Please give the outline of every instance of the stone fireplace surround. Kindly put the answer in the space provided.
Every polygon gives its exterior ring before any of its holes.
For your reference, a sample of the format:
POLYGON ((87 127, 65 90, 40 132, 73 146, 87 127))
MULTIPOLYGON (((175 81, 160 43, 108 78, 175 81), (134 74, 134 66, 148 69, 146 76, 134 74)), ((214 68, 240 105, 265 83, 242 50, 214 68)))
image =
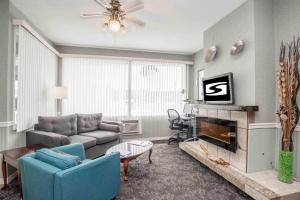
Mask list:
POLYGON ((179 144, 180 148, 187 153, 233 184, 240 189, 255 199, 262 200, 272 199, 273 200, 300 200, 300 182, 295 182, 292 184, 286 184, 277 180, 277 172, 274 170, 268 170, 253 172, 255 173, 248 172, 248 153, 251 148, 255 148, 255 146, 249 146, 248 140, 249 136, 249 124, 254 122, 255 112, 258 111, 258 106, 252 106, 210 105, 194 104, 193 107, 197 107, 198 112, 197 116, 207 117, 237 121, 238 147, 236 153, 231 152, 202 140, 189 142, 183 142, 179 144), (231 164, 227 166, 218 165, 207 158, 200 146, 200 144, 204 145, 208 150, 210 155, 218 158, 222 158, 231 164))
POLYGON ((248 131, 249 125, 253 120, 255 113, 258 109, 256 106, 243 106, 245 107, 237 106, 224 106, 202 105, 196 105, 196 104, 192 106, 198 107, 198 112, 197 116, 214 118, 226 120, 237 121, 237 137, 238 139, 237 144, 237 148, 236 153, 227 150, 221 147, 219 147, 211 143, 207 142, 203 140, 199 140, 208 150, 211 155, 218 158, 222 158, 229 163, 234 167, 243 172, 247 172, 247 165, 248 143, 248 131))

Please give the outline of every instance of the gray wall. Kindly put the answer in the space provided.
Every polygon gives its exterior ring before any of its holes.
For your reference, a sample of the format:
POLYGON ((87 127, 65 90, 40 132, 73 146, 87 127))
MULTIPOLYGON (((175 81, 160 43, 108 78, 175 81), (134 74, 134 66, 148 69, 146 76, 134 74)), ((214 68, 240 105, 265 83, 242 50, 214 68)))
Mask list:
POLYGON ((9 0, 2 0, 4 1, 0 1, 0 28, 1 26, 0 33, 0 48, 1 46, 0 53, 0 78, 1 82, 0 87, 0 122, 4 122, 9 121, 12 119, 10 115, 10 86, 9 86, 11 78, 10 67, 11 62, 10 58, 11 50, 11 30, 9 8, 9 0))
POLYGON ((275 105, 275 94, 276 84, 275 79, 274 46, 273 16, 273 0, 254 0, 254 21, 255 53, 255 104, 259 106, 260 111, 256 113, 255 120, 257 122, 275 122, 275 114, 276 110, 275 105))
MULTIPOLYGON (((260 110, 256 115, 256 123, 272 122, 276 122, 277 118, 275 114, 277 107, 277 102, 275 73, 278 68, 278 64, 279 50, 281 41, 288 42, 295 36, 299 36, 300 28, 300 0, 248 0, 245 4, 207 30, 204 35, 204 50, 198 52, 194 55, 195 59, 194 72, 195 78, 198 69, 205 67, 205 77, 207 77, 228 72, 233 72, 235 77, 235 95, 237 104, 256 104, 260 106, 260 110), (217 59, 212 63, 206 65, 203 61, 203 52, 210 46, 215 44, 219 46, 219 53, 217 59), (238 39, 244 39, 246 42, 246 50, 239 56, 235 57, 231 57, 228 51, 233 42, 238 39)), ((281 133, 280 129, 273 128, 271 129, 255 129, 249 131, 249 144, 258 148, 252 148, 249 154, 249 171, 254 171, 268 169, 278 166, 278 154, 280 149, 281 133)), ((300 178, 300 133, 296 131, 294 136, 295 154, 295 175, 300 178)), ((298 103, 300 103, 300 97, 298 96, 298 103)), ((196 83, 195 85, 195 91, 197 91, 196 83)))
MULTIPOLYGON (((210 77, 233 71, 234 79, 234 88, 235 104, 242 105, 258 105, 260 109, 255 118, 255 122, 274 122, 275 118, 275 78, 273 46, 274 46, 273 27, 273 9, 272 0, 248 0, 246 3, 222 19, 204 32, 204 48, 195 54, 194 72, 196 77, 199 69, 204 67, 204 71, 205 77, 210 77), (235 56, 231 56, 229 52, 232 44, 240 39, 244 40, 246 44, 244 51, 239 55, 235 56), (216 60, 210 63, 204 63, 203 58, 208 48, 213 45, 217 45, 218 51, 216 60)), ((195 91, 197 91, 197 87, 195 83, 195 91)), ((195 92, 195 97, 198 94, 195 92)))
POLYGON ((205 77, 210 77, 230 72, 233 72, 234 78, 234 83, 235 103, 239 105, 255 105, 255 73, 254 64, 255 64, 254 23, 253 1, 249 0, 240 7, 222 19, 204 32, 204 55, 209 47, 213 45, 217 45, 218 49, 217 57, 215 61, 206 64, 205 73, 204 71, 205 77), (242 54, 234 57, 229 54, 230 49, 233 43, 240 39, 245 40, 246 44, 246 48, 242 54))
MULTIPOLYGON (((275 41, 274 48, 274 52, 275 56, 274 60, 275 64, 275 68, 277 71, 279 67, 278 60, 280 52, 280 45, 281 41, 287 42, 291 42, 294 36, 299 36, 300 30, 300 0, 273 0, 274 15, 274 43, 275 41)), ((295 169, 295 173, 300 179, 300 132, 295 132, 294 138, 294 142, 295 150, 294 148, 295 156, 294 154, 295 161, 294 165, 295 169)), ((274 157, 278 158, 278 154, 280 149, 280 145, 281 137, 282 133, 280 129, 278 129, 276 140, 277 145, 275 150, 276 156, 274 157)), ((300 105, 300 95, 298 95, 297 103, 300 105)), ((275 159, 276 167, 278 166, 278 159, 275 159)))

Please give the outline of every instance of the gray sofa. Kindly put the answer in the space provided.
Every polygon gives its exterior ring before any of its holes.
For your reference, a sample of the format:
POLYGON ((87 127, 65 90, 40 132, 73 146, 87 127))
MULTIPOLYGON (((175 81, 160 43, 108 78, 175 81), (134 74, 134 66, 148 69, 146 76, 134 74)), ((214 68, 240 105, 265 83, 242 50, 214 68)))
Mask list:
POLYGON ((102 121, 102 113, 98 114, 77 114, 65 116, 57 117, 38 117, 38 124, 35 125, 34 130, 28 131, 26 135, 26 139, 27 145, 39 144, 43 144, 49 147, 53 147, 65 145, 73 143, 82 143, 85 148, 87 158, 92 159, 100 156, 105 154, 106 150, 112 146, 117 144, 121 142, 122 124, 117 122, 102 121))

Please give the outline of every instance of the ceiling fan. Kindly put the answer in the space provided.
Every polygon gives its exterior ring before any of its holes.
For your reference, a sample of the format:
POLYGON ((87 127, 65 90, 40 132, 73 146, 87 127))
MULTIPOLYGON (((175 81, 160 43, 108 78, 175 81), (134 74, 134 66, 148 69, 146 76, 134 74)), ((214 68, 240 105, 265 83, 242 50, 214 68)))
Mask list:
POLYGON ((113 32, 124 31, 125 27, 124 22, 127 21, 139 26, 145 26, 145 22, 141 20, 126 16, 129 14, 135 12, 144 8, 144 4, 140 0, 136 0, 130 3, 124 5, 123 6, 119 0, 111 0, 109 4, 108 4, 103 0, 95 0, 96 3, 106 10, 102 12, 90 13, 85 13, 81 14, 81 18, 85 19, 98 18, 106 18, 104 24, 104 28, 108 28, 113 32))

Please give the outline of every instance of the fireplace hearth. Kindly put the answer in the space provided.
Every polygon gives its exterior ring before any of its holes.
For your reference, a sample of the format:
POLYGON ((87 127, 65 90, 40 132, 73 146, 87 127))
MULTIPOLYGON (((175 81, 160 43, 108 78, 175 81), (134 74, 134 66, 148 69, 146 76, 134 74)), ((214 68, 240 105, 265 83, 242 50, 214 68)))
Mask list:
POLYGON ((213 144, 218 146, 235 153, 237 149, 237 121, 233 121, 220 119, 205 117, 196 117, 196 131, 198 138, 199 138, 213 144))

